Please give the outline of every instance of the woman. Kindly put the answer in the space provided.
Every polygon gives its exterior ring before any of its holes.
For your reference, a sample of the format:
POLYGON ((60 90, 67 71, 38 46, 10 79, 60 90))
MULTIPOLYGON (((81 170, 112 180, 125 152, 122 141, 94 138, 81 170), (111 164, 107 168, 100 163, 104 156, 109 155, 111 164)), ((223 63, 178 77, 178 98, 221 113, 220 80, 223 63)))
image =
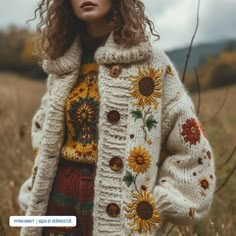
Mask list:
POLYGON ((195 223, 207 214, 212 200, 215 185, 214 164, 212 152, 203 130, 195 114, 193 104, 180 81, 173 65, 165 54, 159 49, 154 49, 150 43, 146 31, 147 26, 154 36, 158 37, 153 28, 152 22, 145 16, 143 3, 139 0, 82 0, 58 1, 43 0, 39 5, 41 37, 38 46, 38 53, 43 60, 43 68, 49 75, 47 83, 47 92, 42 99, 41 106, 33 118, 32 129, 32 140, 36 155, 32 177, 24 183, 20 191, 19 199, 20 205, 27 215, 77 215, 77 228, 22 228, 21 235, 74 235, 93 236, 156 235, 163 235, 169 222, 182 225, 195 223))

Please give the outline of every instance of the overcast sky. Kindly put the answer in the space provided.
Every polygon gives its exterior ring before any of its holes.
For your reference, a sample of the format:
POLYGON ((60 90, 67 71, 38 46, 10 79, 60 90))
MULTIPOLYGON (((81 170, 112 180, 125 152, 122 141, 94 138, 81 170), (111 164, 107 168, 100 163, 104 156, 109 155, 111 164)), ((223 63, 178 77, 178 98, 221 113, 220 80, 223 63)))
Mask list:
MULTIPOLYGON (((146 7, 148 16, 153 20, 161 37, 160 44, 164 49, 172 49, 188 45, 192 37, 196 22, 197 0, 144 0, 146 7)), ((200 15, 200 23, 196 38, 195 39, 195 44, 202 42, 206 42, 219 41, 225 39, 236 39, 236 0, 201 0, 200 15)), ((39 0, 0 0, 0 28, 6 28, 9 24, 14 24, 22 26, 26 26, 25 21, 33 16, 33 12, 39 0)), ((35 24, 31 23, 27 28, 34 29, 35 24)))

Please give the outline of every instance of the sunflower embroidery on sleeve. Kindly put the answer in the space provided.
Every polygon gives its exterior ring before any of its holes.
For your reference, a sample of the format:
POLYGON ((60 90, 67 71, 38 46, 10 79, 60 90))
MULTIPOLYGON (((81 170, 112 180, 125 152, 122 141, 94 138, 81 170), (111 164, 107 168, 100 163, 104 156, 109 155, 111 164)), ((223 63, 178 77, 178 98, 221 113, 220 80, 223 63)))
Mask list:
POLYGON ((132 85, 130 94, 137 100, 135 104, 136 105, 143 107, 141 108, 143 109, 145 105, 152 106, 156 110, 158 106, 158 102, 157 99, 161 97, 162 91, 162 83, 161 79, 163 72, 161 69, 156 70, 154 69, 150 66, 146 67, 148 68, 139 68, 138 70, 138 74, 137 76, 133 76, 130 78, 132 85))

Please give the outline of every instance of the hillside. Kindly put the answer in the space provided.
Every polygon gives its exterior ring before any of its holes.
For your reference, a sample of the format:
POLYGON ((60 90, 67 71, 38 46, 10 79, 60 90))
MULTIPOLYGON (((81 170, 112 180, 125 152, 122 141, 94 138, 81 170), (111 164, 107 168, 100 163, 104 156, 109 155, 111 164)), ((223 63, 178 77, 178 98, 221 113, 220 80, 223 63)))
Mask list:
MULTIPOLYGON (((193 71, 194 67, 198 67, 205 63, 206 62, 208 57, 217 57, 222 51, 226 49, 229 50, 235 50, 236 48, 236 40, 230 40, 226 41, 211 43, 203 43, 192 47, 191 56, 189 60, 188 69, 189 73, 193 71)), ((183 71, 183 70, 185 63, 187 53, 189 48, 185 46, 185 48, 176 49, 176 50, 167 51, 168 56, 172 59, 179 71, 183 71)))

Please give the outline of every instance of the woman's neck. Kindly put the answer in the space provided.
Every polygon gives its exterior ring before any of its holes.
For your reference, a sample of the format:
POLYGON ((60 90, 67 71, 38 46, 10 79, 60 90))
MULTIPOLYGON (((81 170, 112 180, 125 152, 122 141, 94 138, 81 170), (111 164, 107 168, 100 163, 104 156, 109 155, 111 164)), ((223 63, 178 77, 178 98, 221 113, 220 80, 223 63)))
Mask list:
POLYGON ((106 19, 102 19, 100 20, 88 22, 86 22, 86 27, 87 33, 91 36, 96 38, 97 37, 102 37, 108 35, 110 33, 108 25, 109 23, 106 19))
POLYGON ((92 36, 86 32, 83 34, 82 33, 80 38, 81 40, 81 45, 83 49, 83 50, 88 51, 94 51, 100 46, 104 45, 104 44, 106 41, 109 35, 99 36, 92 36))

